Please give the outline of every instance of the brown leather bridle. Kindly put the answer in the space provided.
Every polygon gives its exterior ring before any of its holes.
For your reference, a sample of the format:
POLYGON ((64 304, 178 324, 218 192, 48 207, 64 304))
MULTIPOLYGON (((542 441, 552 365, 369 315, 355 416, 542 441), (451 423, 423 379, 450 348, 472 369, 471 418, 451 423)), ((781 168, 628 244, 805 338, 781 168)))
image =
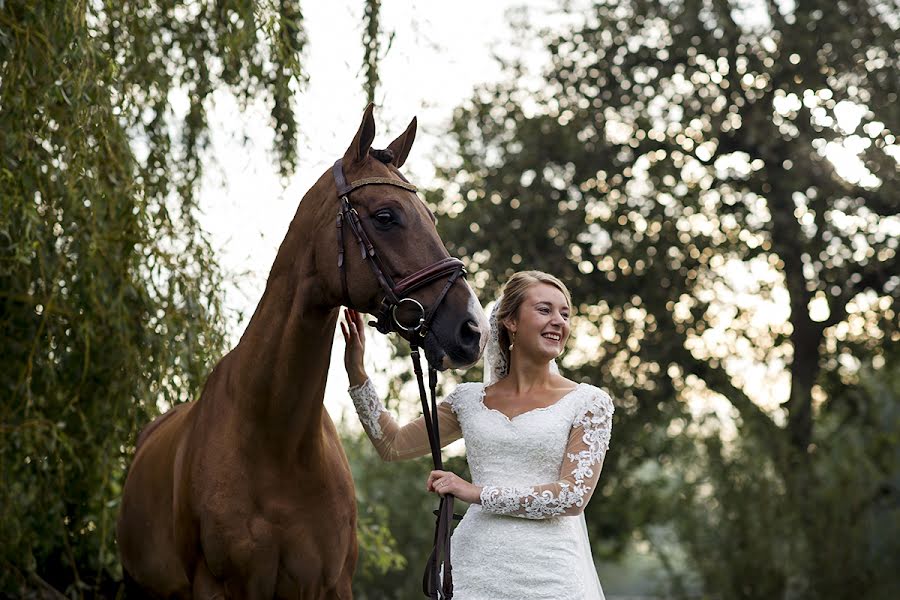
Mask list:
MULTIPOLYGON (((408 335, 433 462, 436 470, 443 470, 436 398, 436 369, 429 363, 429 385, 431 406, 429 408, 421 365, 419 348, 427 335, 436 312, 455 281, 466 273, 463 262, 455 257, 446 257, 394 283, 361 223, 358 212, 351 204, 349 198, 351 192, 366 185, 387 185, 415 192, 418 188, 401 176, 402 180, 380 177, 363 178, 348 184, 343 173, 342 160, 338 159, 331 168, 340 202, 337 218, 338 266, 340 272, 342 291, 342 302, 347 306, 351 306, 344 259, 344 223, 349 227, 359 246, 362 259, 368 263, 385 295, 372 324, 383 334, 398 331, 408 335), (427 312, 422 304, 409 296, 412 292, 445 277, 447 281, 427 312)), ((437 517, 433 549, 427 563, 423 578, 423 593, 434 600, 451 600, 453 592, 450 547, 451 522, 459 517, 453 513, 454 496, 448 494, 441 497, 439 507, 434 513, 437 517), (444 565, 442 587, 438 589, 441 565, 444 565)))
POLYGON ((337 217, 338 266, 341 276, 343 303, 349 306, 350 302, 344 258, 343 230, 345 222, 358 242, 362 259, 368 263, 385 295, 377 314, 376 329, 385 334, 397 330, 424 341, 437 309, 443 301, 450 288, 459 276, 465 273, 463 261, 453 257, 446 257, 394 283, 361 223, 358 213, 349 200, 350 192, 367 185, 387 185, 415 192, 418 188, 407 181, 381 177, 364 178, 348 184, 344 177, 341 158, 334 163, 332 171, 341 205, 337 217), (428 311, 416 300, 408 296, 413 292, 446 276, 448 280, 428 311), (405 311, 415 315, 412 319, 398 319, 398 311, 405 311))

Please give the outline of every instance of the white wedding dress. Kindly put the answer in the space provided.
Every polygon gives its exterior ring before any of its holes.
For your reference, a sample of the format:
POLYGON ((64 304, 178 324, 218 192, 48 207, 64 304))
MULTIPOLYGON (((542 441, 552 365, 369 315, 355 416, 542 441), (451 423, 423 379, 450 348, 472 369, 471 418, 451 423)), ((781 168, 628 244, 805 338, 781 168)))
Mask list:
MULTIPOLYGON (((583 383, 549 406, 528 411, 511 418, 483 404, 485 386, 480 383, 466 383, 457 387, 438 407, 442 445, 463 437, 474 485, 483 486, 480 504, 472 504, 452 535, 451 544, 455 600, 554 599, 581 600, 603 600, 603 594, 591 555, 583 511, 596 487, 611 435, 613 402, 603 390, 583 383)), ((400 428, 383 406, 370 382, 349 389, 364 428, 384 460, 412 458, 430 453, 422 417, 400 428)))

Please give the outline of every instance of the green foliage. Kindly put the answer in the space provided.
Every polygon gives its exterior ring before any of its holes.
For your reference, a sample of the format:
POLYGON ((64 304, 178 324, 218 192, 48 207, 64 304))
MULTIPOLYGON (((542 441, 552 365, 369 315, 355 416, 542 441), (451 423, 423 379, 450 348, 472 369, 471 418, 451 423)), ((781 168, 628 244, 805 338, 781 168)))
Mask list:
POLYGON ((381 0, 366 0, 364 8, 364 28, 363 41, 364 51, 362 65, 365 77, 365 87, 368 103, 374 102, 379 80, 377 65, 382 56, 380 56, 381 44, 381 0))
MULTIPOLYGON (((538 74, 522 61, 509 62, 505 80, 484 87, 456 111, 451 134, 461 158, 441 171, 444 181, 429 199, 442 216, 438 224, 451 252, 462 256, 483 299, 495 297, 500 284, 516 269, 534 268, 553 272, 569 284, 580 307, 573 321, 573 346, 562 359, 567 374, 607 387, 617 402, 615 431, 599 489, 586 512, 600 555, 619 556, 630 539, 650 539, 653 525, 679 523, 675 466, 703 459, 711 470, 721 454, 735 469, 713 474, 715 484, 691 501, 712 503, 708 519, 725 510, 723 532, 748 531, 730 538, 711 534, 722 546, 686 545, 711 594, 727 594, 738 562, 719 562, 719 580, 701 565, 725 552, 757 561, 743 598, 777 595, 818 593, 817 563, 805 549, 826 543, 841 547, 846 541, 811 519, 797 519, 836 484, 819 473, 830 466, 813 451, 835 416, 870 405, 870 399, 855 396, 860 363, 884 364, 886 349, 900 341, 896 319, 900 289, 897 273, 897 176, 898 24, 887 2, 799 3, 795 9, 765 1, 756 12, 736 2, 610 0, 562 21, 573 25, 539 33, 523 30, 520 39, 548 48, 549 64, 538 74), (795 551, 753 534, 776 535, 780 526, 794 528, 797 562, 781 560, 795 551), (825 156, 841 145, 852 147, 861 161, 855 170, 825 156), (704 423, 704 404, 725 400, 732 405, 704 423), (739 442, 714 442, 704 430, 713 424, 739 442), (782 497, 757 513, 747 502, 782 497), (770 394, 753 372, 773 381, 770 394)), ((849 570, 829 568, 829 575, 847 584, 854 576, 849 570)))
MULTIPOLYGON (((293 98, 305 83, 303 18, 297 0, 149 1, 124 2, 67 0, 48 2, 0 1, 0 356, 0 474, 0 595, 20 596, 54 587, 71 597, 114 594, 121 576, 114 541, 115 514, 123 480, 138 431, 165 407, 191 399, 225 345, 220 272, 206 235, 198 228, 195 195, 208 142, 207 115, 213 91, 226 88, 244 104, 262 99, 269 105, 280 172, 288 176, 296 161, 297 123, 293 98)), ((376 520, 362 520, 365 541, 388 546, 391 538, 376 527, 376 520)))
POLYGON ((371 504, 366 503, 359 506, 358 525, 357 529, 360 552, 360 561, 357 573, 357 579, 364 585, 391 571, 403 569, 406 565, 406 559, 401 555, 397 553, 396 546, 397 542, 387 524, 389 510, 385 505, 371 504))
MULTIPOLYGON (((4 484, 0 492, 3 590, 15 595, 43 580, 72 595, 101 590, 120 576, 113 535, 119 492, 137 431, 164 406, 188 399, 223 346, 219 273, 205 238, 197 233, 189 189, 197 175, 196 147, 185 145, 192 158, 182 170, 170 164, 170 132, 160 113, 143 130, 141 142, 133 142, 129 130, 140 126, 138 106, 162 110, 172 77, 160 62, 161 78, 148 82, 150 53, 126 59, 113 53, 111 43, 148 43, 152 35, 123 27, 133 17, 75 3, 6 3, 0 14, 3 74, 0 95, 3 160, 0 168, 0 330, 3 365, 0 410, 4 442, 0 451, 4 484), (153 89, 162 96, 144 104, 153 89)), ((203 125, 193 120, 187 130, 197 132, 203 125)))
POLYGON ((820 423, 813 457, 811 494, 802 501, 792 497, 758 439, 748 435, 725 443, 715 434, 684 442, 700 446, 694 451, 686 448, 683 456, 692 458, 677 465, 683 481, 670 501, 682 508, 674 520, 679 538, 708 589, 717 591, 722 600, 779 596, 795 598, 896 598, 900 590, 900 581, 893 572, 893 559, 900 551, 900 467, 900 409, 900 375, 895 362, 893 369, 865 369, 860 386, 843 393, 865 397, 866 416, 831 415, 820 423))
POLYGON ((362 69, 364 76, 364 87, 368 102, 375 102, 376 94, 380 80, 378 64, 383 60, 390 50, 396 33, 391 31, 385 38, 385 33, 382 28, 381 13, 382 0, 365 0, 363 19, 364 23, 363 40, 363 54, 362 69))

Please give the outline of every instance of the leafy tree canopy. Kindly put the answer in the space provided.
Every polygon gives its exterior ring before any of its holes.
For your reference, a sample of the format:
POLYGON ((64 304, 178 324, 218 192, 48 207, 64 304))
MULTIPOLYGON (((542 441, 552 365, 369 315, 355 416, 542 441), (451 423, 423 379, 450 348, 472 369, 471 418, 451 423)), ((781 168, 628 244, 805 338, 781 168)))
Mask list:
MULTIPOLYGON (((776 474, 768 484, 786 490, 794 516, 813 510, 813 499, 826 484, 817 470, 817 425, 844 411, 866 412, 865 394, 852 394, 863 362, 884 368, 886 351, 900 340, 896 322, 900 284, 897 254, 900 225, 897 200, 899 23, 893 2, 760 2, 608 0, 558 21, 571 24, 520 38, 548 50, 548 64, 537 74, 525 60, 509 61, 505 80, 484 87, 456 111, 452 134, 460 158, 444 165, 442 189, 429 197, 444 217, 440 224, 453 252, 465 255, 475 282, 489 299, 514 269, 533 268, 549 271, 569 282, 580 305, 572 326, 574 342, 562 362, 572 375, 609 387, 618 403, 616 430, 597 498, 587 510, 601 551, 615 551, 643 525, 674 519, 672 464, 692 460, 681 438, 706 436, 714 425, 720 438, 741 436, 776 474), (721 417, 712 423, 697 416, 715 406, 721 417)), ((801 520, 798 526, 808 552, 816 547, 816 524, 801 520)), ((823 567, 812 559, 800 576, 814 581, 823 567)))

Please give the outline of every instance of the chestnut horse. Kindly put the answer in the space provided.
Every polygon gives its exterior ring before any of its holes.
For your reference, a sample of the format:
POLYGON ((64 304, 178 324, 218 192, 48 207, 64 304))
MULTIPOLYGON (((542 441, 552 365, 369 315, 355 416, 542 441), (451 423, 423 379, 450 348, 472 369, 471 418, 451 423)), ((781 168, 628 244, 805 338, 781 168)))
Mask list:
MULTIPOLYGON (((124 488, 117 529, 118 544, 125 573, 143 591, 158 598, 274 598, 349 599, 357 555, 355 492, 348 463, 333 422, 322 406, 332 343, 343 295, 337 260, 339 252, 335 222, 341 204, 330 168, 303 197, 272 267, 262 299, 238 345, 219 361, 209 376, 199 400, 177 406, 151 423, 140 435, 124 488)), ((368 236, 392 279, 397 280, 448 257, 429 210, 411 190, 383 184, 360 187, 350 199, 368 236)), ((434 366, 458 368, 476 362, 484 347, 488 326, 476 297, 463 278, 456 279, 440 305, 424 344, 425 355, 434 366)), ((374 177, 402 180, 400 171, 415 137, 416 120, 384 151, 370 151, 376 128, 369 104, 356 135, 342 159, 347 182, 374 177)), ((354 245, 344 253, 350 306, 365 312, 376 312, 385 294, 354 245)), ((433 304, 447 281, 437 280, 412 294, 425 308, 433 304)))

